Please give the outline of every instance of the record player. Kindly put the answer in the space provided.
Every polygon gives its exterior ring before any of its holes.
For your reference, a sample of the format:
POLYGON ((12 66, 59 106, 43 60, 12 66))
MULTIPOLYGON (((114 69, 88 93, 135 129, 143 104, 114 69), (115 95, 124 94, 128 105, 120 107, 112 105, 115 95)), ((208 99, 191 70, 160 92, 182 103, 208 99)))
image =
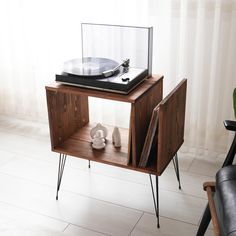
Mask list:
POLYGON ((146 78, 151 75, 152 55, 152 27, 138 27, 96 24, 85 23, 81 24, 82 46, 82 57, 79 59, 73 59, 64 63, 63 73, 56 75, 56 81, 64 84, 113 92, 127 94, 146 78))

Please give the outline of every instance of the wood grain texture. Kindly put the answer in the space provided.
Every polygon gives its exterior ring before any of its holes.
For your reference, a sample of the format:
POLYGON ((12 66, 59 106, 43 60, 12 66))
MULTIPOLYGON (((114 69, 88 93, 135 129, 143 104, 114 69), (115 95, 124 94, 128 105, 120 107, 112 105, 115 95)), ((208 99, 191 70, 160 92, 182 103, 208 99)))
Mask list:
POLYGON ((132 103, 132 110, 130 111, 133 111, 132 116, 133 121, 132 122, 132 148, 133 146, 132 153, 133 157, 132 160, 132 164, 135 168, 137 166, 140 160, 142 150, 145 140, 152 114, 153 110, 162 99, 163 91, 163 81, 161 78, 157 83, 153 84, 153 85, 146 93, 141 96, 137 100, 133 105, 132 103))
POLYGON ((60 148, 69 152, 76 156, 87 159, 91 160, 112 162, 116 163, 127 164, 128 142, 128 129, 120 129, 121 137, 121 147, 116 149, 112 143, 112 132, 114 127, 105 125, 108 130, 108 135, 106 141, 106 146, 104 149, 98 150, 92 148, 92 139, 90 135, 90 131, 95 125, 89 123, 78 130, 66 140, 56 148, 60 148))
POLYGON ((63 142, 74 133, 77 129, 82 127, 89 122, 88 103, 88 97, 86 96, 63 93, 47 90, 46 93, 47 97, 48 111, 50 131, 51 143, 52 149, 57 146, 63 142))
POLYGON ((219 236, 221 235, 220 230, 219 222, 218 220, 217 213, 213 196, 213 192, 215 191, 215 183, 213 182, 207 182, 202 186, 204 186, 204 190, 207 192, 208 200, 211 216, 214 232, 215 236, 219 236))
POLYGON ((133 156, 130 156, 131 160, 130 164, 134 166, 136 166, 132 163, 135 163, 136 155, 136 136, 135 119, 135 108, 134 104, 131 104, 130 122, 131 139, 131 143, 130 144, 131 148, 131 152, 129 153, 133 156))
POLYGON ((128 95, 124 95, 89 89, 63 85, 56 83, 46 87, 47 102, 52 150, 61 153, 77 157, 95 161, 143 172, 153 174, 157 174, 156 158, 152 164, 145 168, 141 168, 137 167, 148 127, 150 121, 153 108, 161 101, 163 88, 163 76, 154 76, 145 80, 128 95), (90 129, 89 118, 89 111, 88 96, 121 101, 131 103, 131 111, 129 132, 128 130, 121 132, 122 140, 125 141, 120 149, 115 149, 108 138, 106 149, 102 150, 92 150, 89 133, 90 129))
POLYGON ((127 165, 132 164, 132 130, 131 126, 132 128, 131 122, 132 124, 132 113, 133 115, 132 109, 132 105, 131 107, 130 116, 129 129, 128 144, 128 154, 127 165))
POLYGON ((159 105, 158 118, 159 116, 158 125, 158 131, 157 170, 157 174, 161 175, 180 147, 184 141, 184 135, 185 113, 186 99, 187 79, 183 79, 176 87, 159 105))

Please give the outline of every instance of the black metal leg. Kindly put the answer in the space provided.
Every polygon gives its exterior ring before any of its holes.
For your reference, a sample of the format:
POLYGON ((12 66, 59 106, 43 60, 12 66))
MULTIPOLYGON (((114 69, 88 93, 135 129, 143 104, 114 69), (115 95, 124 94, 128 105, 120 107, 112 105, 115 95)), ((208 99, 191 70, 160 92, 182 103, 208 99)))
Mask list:
POLYGON ((88 162, 88 168, 91 168, 90 161, 89 159, 88 162))
POLYGON ((158 176, 156 176, 156 199, 155 197, 153 185, 152 180, 151 174, 149 174, 150 179, 151 187, 153 198, 154 206, 157 219, 157 228, 160 228, 159 217, 159 191, 158 180, 158 176))
POLYGON ((58 194, 60 187, 63 174, 65 164, 66 160, 66 156, 67 155, 63 154, 60 153, 59 159, 58 174, 57 187, 56 200, 58 200, 58 194))
POLYGON ((176 175, 179 185, 179 189, 181 189, 180 178, 179 170, 178 159, 177 152, 176 154, 172 160, 173 160, 173 163, 176 175))
POLYGON ((196 236, 201 236, 205 235, 206 230, 210 222, 211 218, 210 210, 209 208, 209 204, 207 204, 203 215, 198 229, 196 236))
POLYGON ((236 152, 236 134, 235 132, 235 136, 230 148, 225 160, 222 167, 229 165, 232 165, 236 152))
MULTIPOLYGON (((204 212, 198 229, 197 234, 196 236, 202 236, 204 235, 209 224, 211 219, 210 211, 209 206, 209 204, 207 204, 204 212)), ((232 165, 236 152, 236 133, 235 136, 228 153, 224 162, 222 166, 223 167, 230 165, 232 165)))

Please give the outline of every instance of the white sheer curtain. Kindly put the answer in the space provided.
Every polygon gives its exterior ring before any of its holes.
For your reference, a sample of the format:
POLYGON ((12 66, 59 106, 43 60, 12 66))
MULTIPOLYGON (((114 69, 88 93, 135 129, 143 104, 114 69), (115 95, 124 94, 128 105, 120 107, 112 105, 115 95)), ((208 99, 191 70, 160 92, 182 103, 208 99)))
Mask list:
POLYGON ((187 114, 186 119, 186 144, 193 147, 202 147, 213 150, 221 151, 227 149, 227 144, 230 144, 232 138, 223 126, 223 120, 233 118, 232 101, 232 96, 233 88, 236 87, 236 25, 236 1, 226 0, 219 1, 215 0, 209 0, 167 1, 156 1, 152 0, 149 6, 149 18, 153 25, 157 25, 155 29, 157 42, 154 49, 154 70, 161 72, 165 75, 165 92, 179 80, 184 77, 188 78, 187 114))
MULTIPOLYGON (((154 28, 153 72, 165 75, 164 84, 165 95, 184 77, 188 78, 188 86, 185 145, 191 148, 201 148, 220 151, 225 151, 230 143, 232 137, 225 130, 222 123, 223 119, 233 119, 232 102, 233 87, 236 87, 236 2, 232 0, 133 0, 129 1, 103 0, 99 1, 91 0, 83 1, 69 0, 0 0, 0 113, 23 118, 43 121, 47 121, 47 112, 44 85, 54 80, 55 74, 60 71, 63 61, 78 57, 80 53, 80 22, 89 22, 146 26, 151 24, 154 28)), ((114 105, 106 101, 104 106, 99 100, 92 99, 89 104, 92 108, 90 115, 92 120, 124 126, 128 126, 129 120, 129 105, 121 103, 114 105)))

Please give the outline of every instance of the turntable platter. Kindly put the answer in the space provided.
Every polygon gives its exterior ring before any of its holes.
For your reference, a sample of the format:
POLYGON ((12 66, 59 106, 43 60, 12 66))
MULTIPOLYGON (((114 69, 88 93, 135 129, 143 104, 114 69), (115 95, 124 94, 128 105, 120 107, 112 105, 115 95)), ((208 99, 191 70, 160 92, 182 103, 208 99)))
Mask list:
POLYGON ((102 76, 104 71, 107 71, 112 70, 117 67, 119 63, 113 60, 107 58, 89 57, 84 57, 86 58, 79 59, 75 59, 68 61, 64 63, 64 72, 73 75, 81 76, 82 77, 93 78, 102 76))

